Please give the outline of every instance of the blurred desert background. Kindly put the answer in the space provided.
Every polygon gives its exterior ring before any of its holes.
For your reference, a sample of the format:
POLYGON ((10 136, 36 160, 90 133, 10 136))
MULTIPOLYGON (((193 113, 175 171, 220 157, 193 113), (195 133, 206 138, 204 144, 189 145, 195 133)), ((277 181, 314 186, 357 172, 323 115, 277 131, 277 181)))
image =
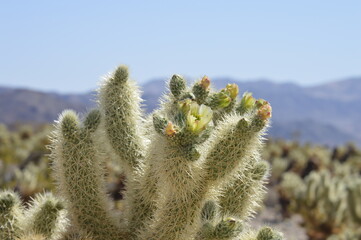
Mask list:
MULTIPOLYGON (((251 224, 269 224, 284 232, 287 239, 342 240, 361 240, 361 46, 361 2, 303 1, 298 3, 285 1, 228 1, 223 3, 216 1, 149 2, 143 1, 126 2, 122 1, 62 1, 2 2, 0 7, 0 189, 14 188, 26 202, 36 193, 54 189, 51 173, 48 146, 54 121, 64 109, 72 109, 82 114, 96 107, 97 82, 120 63, 130 66, 131 77, 137 81, 142 91, 144 115, 151 114, 158 104, 161 96, 167 92, 166 83, 174 73, 181 74, 190 82, 195 82, 207 74, 214 89, 223 89, 227 83, 237 83, 240 92, 252 92, 256 98, 263 98, 271 103, 273 110, 272 122, 265 144, 263 158, 271 164, 272 169, 268 185, 268 193, 260 210, 251 224)), ((108 161, 107 190, 116 203, 121 201, 124 177, 121 169, 108 161)))

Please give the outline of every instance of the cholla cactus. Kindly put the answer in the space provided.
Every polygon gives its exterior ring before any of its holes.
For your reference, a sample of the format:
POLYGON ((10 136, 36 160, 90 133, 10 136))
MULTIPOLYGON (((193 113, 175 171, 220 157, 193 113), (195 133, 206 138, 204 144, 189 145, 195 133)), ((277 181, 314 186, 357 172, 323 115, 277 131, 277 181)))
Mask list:
POLYGON ((16 189, 24 203, 27 202, 38 193, 43 192, 45 190, 50 191, 53 187, 52 180, 50 177, 49 160, 47 156, 50 152, 45 146, 50 144, 49 135, 51 131, 49 126, 43 126, 35 131, 27 126, 21 128, 14 132, 8 131, 4 126, 0 125, 0 189, 16 189))
POLYGON ((285 173, 280 186, 280 192, 283 197, 291 201, 289 207, 292 212, 300 213, 304 219, 307 231, 311 239, 325 239, 332 235, 332 239, 337 239, 336 236, 340 239, 353 239, 344 237, 347 235, 357 236, 361 237, 359 230, 358 231, 361 218, 361 211, 359 207, 361 183, 358 175, 340 176, 333 176, 327 169, 320 172, 312 172, 304 181, 297 175, 293 173, 285 173))
POLYGON ((82 122, 76 113, 67 110, 61 115, 53 138, 52 153, 55 175, 60 193, 66 201, 74 236, 89 236, 95 240, 120 240, 124 239, 145 240, 183 240, 254 239, 261 240, 282 239, 280 234, 269 228, 260 230, 260 232, 247 230, 247 219, 251 216, 261 199, 264 192, 263 185, 268 172, 268 165, 260 160, 262 138, 271 116, 271 105, 263 100, 256 100, 247 93, 241 102, 237 102, 238 86, 231 83, 219 92, 215 92, 210 89, 210 80, 206 76, 189 89, 184 79, 178 75, 174 75, 169 82, 170 93, 164 97, 160 109, 156 110, 151 117, 144 119, 142 115, 140 93, 137 87, 129 78, 127 67, 121 66, 111 75, 104 80, 99 92, 99 109, 91 111, 82 122), (127 179, 123 213, 116 212, 106 194, 104 186, 104 159, 110 156, 117 161, 124 171, 127 179))
MULTIPOLYGON (((357 178, 359 179, 351 179, 347 187, 348 195, 348 204, 350 207, 350 212, 353 220, 356 225, 360 225, 361 223, 361 204, 360 206, 361 200, 361 178, 357 178)), ((361 232, 360 235, 361 237, 361 232)))

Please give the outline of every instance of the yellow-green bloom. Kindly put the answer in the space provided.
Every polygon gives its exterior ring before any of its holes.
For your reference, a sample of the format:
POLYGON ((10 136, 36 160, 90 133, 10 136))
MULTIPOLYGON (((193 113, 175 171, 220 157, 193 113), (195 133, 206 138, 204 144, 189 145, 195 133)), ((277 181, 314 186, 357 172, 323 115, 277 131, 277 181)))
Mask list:
POLYGON ((198 104, 194 102, 190 104, 190 108, 188 113, 187 116, 187 124, 190 130, 195 133, 198 133, 205 129, 209 122, 212 120, 213 112, 210 107, 207 106, 202 104, 203 105, 198 105, 198 104))
POLYGON ((223 91, 218 92, 214 98, 214 101, 217 107, 220 108, 224 108, 228 106, 232 102, 232 98, 230 97, 228 93, 222 90, 223 91))
POLYGON ((236 98, 238 94, 239 91, 238 86, 237 84, 227 84, 226 89, 224 89, 228 92, 229 96, 233 99, 232 100, 236 98))
POLYGON ((255 99, 252 95, 252 93, 246 92, 243 94, 243 96, 241 100, 241 104, 240 102, 242 110, 246 112, 247 111, 251 109, 255 106, 256 101, 255 99))
POLYGON ((219 92, 213 95, 211 105, 214 108, 225 108, 229 106, 233 100, 237 97, 238 93, 238 86, 235 84, 227 84, 226 88, 223 89, 219 92))

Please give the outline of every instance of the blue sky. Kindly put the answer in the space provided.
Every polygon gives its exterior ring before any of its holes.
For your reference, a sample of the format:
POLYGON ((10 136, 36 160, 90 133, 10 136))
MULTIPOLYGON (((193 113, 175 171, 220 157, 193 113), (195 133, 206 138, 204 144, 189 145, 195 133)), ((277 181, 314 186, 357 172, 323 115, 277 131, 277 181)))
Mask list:
POLYGON ((211 77, 225 76, 240 79, 268 78, 280 82, 293 82, 305 85, 312 85, 346 77, 361 75, 361 1, 277 1, 126 1, 44 1, 0 1, 0 85, 28 87, 36 89, 64 92, 81 92, 95 88, 100 78, 120 64, 127 64, 130 68, 132 77, 141 83, 153 78, 170 77, 174 72, 197 78, 205 74, 211 77))

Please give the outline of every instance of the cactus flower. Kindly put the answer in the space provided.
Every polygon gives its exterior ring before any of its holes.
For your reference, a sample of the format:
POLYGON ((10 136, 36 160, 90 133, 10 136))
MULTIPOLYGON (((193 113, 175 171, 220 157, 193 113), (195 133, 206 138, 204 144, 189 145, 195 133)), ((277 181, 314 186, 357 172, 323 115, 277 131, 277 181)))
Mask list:
POLYGON ((190 130, 195 133, 198 133, 205 129, 205 128, 212 119, 213 113, 213 112, 210 107, 208 107, 205 105, 198 105, 198 104, 194 102, 190 104, 190 108, 188 113, 187 116, 187 123, 190 130))

